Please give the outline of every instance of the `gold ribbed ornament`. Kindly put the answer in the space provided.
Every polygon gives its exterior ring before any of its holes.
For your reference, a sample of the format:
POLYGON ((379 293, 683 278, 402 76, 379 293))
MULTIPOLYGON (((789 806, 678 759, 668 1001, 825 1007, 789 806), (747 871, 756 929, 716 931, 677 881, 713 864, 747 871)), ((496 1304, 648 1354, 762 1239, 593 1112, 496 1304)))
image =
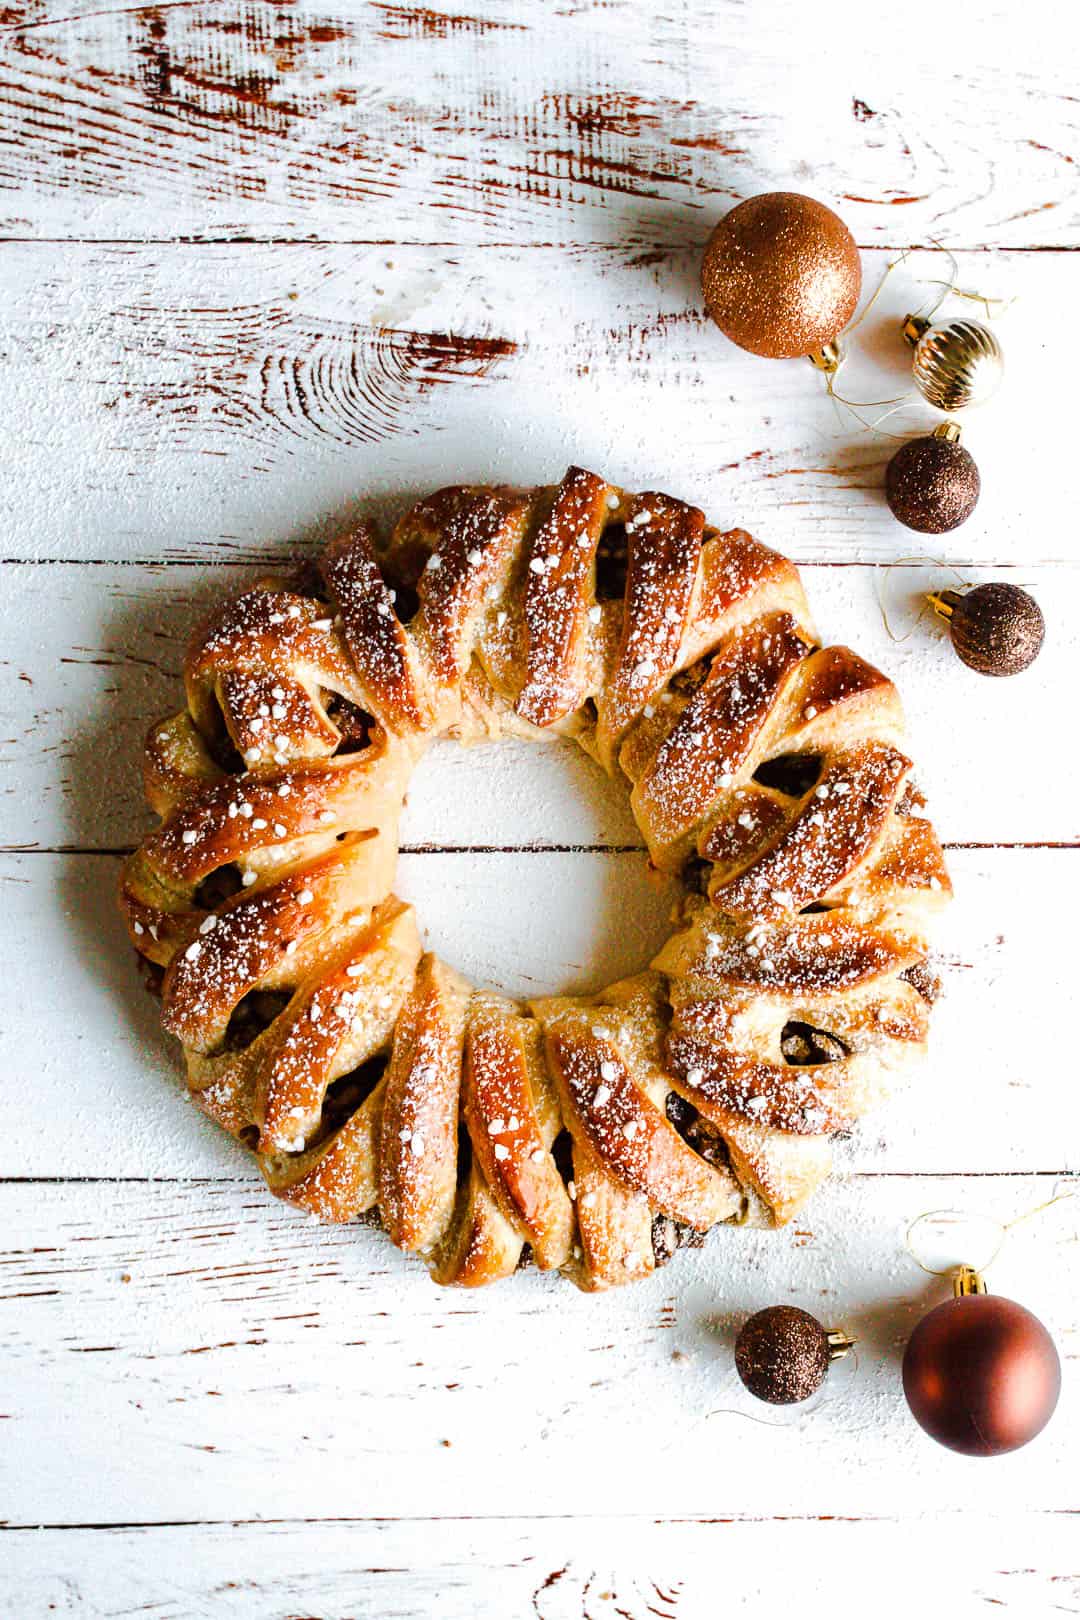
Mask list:
POLYGON ((916 385, 929 403, 943 412, 951 413, 984 403, 995 392, 1003 377, 1004 356, 997 338, 986 326, 974 320, 959 318, 934 326, 922 317, 909 316, 903 326, 904 335, 914 347, 913 372, 916 385))

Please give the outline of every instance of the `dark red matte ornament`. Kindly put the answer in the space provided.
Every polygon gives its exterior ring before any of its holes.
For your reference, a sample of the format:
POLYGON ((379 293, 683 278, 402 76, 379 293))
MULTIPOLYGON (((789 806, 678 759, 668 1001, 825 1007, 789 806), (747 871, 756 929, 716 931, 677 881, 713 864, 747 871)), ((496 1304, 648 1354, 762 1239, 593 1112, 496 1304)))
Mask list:
POLYGON ((955 1297, 932 1310, 915 1328, 904 1353, 902 1373, 904 1393, 912 1413, 924 1430, 943 1446, 970 1456, 998 1456, 1027 1444, 1047 1425, 1057 1405, 1061 1379, 1059 1355, 1049 1332, 1033 1314, 1012 1300, 987 1294, 980 1274, 965 1266, 954 1281, 955 1297))

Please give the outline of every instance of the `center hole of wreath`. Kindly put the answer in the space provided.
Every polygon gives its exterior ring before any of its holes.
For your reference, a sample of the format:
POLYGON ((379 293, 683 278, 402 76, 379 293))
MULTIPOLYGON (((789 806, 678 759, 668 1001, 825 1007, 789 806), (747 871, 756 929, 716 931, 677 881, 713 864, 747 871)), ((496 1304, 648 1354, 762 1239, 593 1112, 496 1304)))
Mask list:
POLYGON ((397 893, 417 907, 425 944, 476 984, 520 999, 558 993, 588 993, 645 968, 672 931, 671 910, 679 891, 676 883, 650 872, 644 846, 629 809, 629 783, 612 780, 573 742, 556 738, 543 742, 509 739, 467 747, 444 739, 431 746, 412 777, 401 824, 397 893))

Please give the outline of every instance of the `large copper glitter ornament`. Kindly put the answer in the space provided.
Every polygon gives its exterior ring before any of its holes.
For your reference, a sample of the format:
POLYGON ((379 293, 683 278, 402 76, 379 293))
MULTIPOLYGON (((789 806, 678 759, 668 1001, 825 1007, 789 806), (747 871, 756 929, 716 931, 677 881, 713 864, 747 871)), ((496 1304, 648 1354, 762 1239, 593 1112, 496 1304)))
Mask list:
POLYGON ((837 337, 854 312, 861 288, 861 263, 853 236, 834 212, 815 199, 793 192, 774 192, 752 197, 732 209, 715 227, 706 248, 702 271, 702 286, 709 313, 724 333, 737 345, 759 356, 781 358, 816 356, 837 337))

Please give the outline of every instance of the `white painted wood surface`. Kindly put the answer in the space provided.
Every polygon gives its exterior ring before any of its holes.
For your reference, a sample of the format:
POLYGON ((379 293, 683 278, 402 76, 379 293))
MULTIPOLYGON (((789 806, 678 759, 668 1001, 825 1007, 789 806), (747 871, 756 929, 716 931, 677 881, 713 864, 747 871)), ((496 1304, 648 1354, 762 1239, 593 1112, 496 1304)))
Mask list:
MULTIPOLYGON (((902 1408, 897 1362, 911 1324, 944 1290, 903 1253, 903 1228, 921 1210, 947 1205, 1008 1220, 1079 1183, 1073 920, 1080 908, 1080 774, 1071 725, 1080 587, 1071 510, 1079 209, 1074 52, 1060 5, 908 6, 894 18, 848 4, 474 0, 456 11, 355 0, 138 5, 16 0, 0 10, 0 364, 6 432, 0 486, 0 967, 5 994, 0 1053, 0 1615, 316 1617, 676 1620, 722 1613, 909 1614, 913 1600, 964 1616, 1003 1606, 1022 1616, 1080 1612, 1075 1549, 1080 1202, 1065 1201, 1016 1231, 990 1278, 1046 1318, 1064 1354, 1066 1389, 1054 1425, 1031 1449, 993 1464, 969 1463, 931 1447, 902 1408), (783 1233, 721 1232, 638 1289, 593 1300, 531 1272, 478 1296, 443 1295, 369 1228, 325 1232, 267 1197, 243 1156, 192 1111, 112 913, 117 860, 145 826, 135 763, 144 724, 176 703, 183 639, 202 607, 280 558, 307 554, 362 509, 389 517, 416 493, 453 478, 551 481, 574 459, 631 486, 669 487, 799 559, 822 630, 879 662, 901 686, 921 781, 950 852, 958 898, 940 934, 947 985, 925 1071, 839 1150, 841 1173, 783 1233), (967 526, 930 544, 895 526, 880 493, 891 442, 838 415, 805 363, 766 364, 734 351, 701 316, 695 272, 707 229, 734 198, 788 184, 838 205, 863 249, 868 289, 904 246, 923 248, 892 275, 842 376, 855 398, 890 396, 906 386, 897 325, 958 249, 961 285, 1005 300, 1006 387, 964 432, 983 469, 983 501, 967 526), (1048 613, 1047 651, 1024 678, 990 683, 961 668, 934 625, 914 623, 920 589, 953 580, 944 564, 1030 586, 1048 613), (732 1375, 731 1338, 747 1310, 789 1298, 850 1329, 861 1345, 806 1412, 752 1410, 732 1375)), ((647 880, 627 809, 570 748, 434 749, 413 783, 399 877, 436 945, 477 979, 522 991, 598 982, 640 964, 663 933, 669 897, 647 880)), ((930 424, 918 406, 888 427, 930 424)))
MULTIPOLYGON (((643 251, 627 220, 617 240, 566 246, 215 244, 13 243, 5 249, 7 300, 0 316, 10 426, 5 510, 11 557, 170 561, 258 560, 311 546, 361 509, 394 512, 428 488, 453 480, 551 482, 572 459, 628 486, 657 485, 696 500, 720 526, 746 526, 799 562, 888 560, 910 552, 882 498, 884 467, 897 442, 871 433, 827 399, 820 377, 802 360, 767 363, 734 349, 700 311, 700 246, 643 251), (29 522, 18 497, 46 464, 49 491, 29 522)), ((965 431, 982 468, 986 498, 964 529, 940 539, 932 554, 953 561, 1076 563, 1074 543, 1060 506, 1074 440, 1067 382, 1080 369, 1075 260, 1070 253, 960 252, 960 285, 1003 301, 999 330, 1007 347, 1008 385, 965 431)), ((885 425, 906 433, 937 419, 910 387, 910 352, 897 334, 905 313, 931 303, 950 267, 940 251, 915 253, 892 273, 841 373, 842 391, 857 400, 912 394, 913 406, 885 425)), ((863 253, 868 293, 899 253, 880 249, 863 253)))
POLYGON ((907 1612, 893 1573, 900 1563, 922 1581, 932 1571, 934 1604, 960 1620, 978 1620, 991 1605, 1025 1615, 1074 1613, 1078 1595, 1072 1524, 1066 1516, 1025 1514, 983 1521, 977 1541, 963 1539, 962 1522, 953 1516, 913 1518, 903 1539, 894 1522, 829 1518, 746 1520, 726 1517, 659 1523, 632 1517, 350 1522, 269 1524, 231 1523, 121 1529, 15 1530, 5 1538, 11 1559, 0 1571, 0 1597, 13 1606, 29 1588, 38 1594, 43 1611, 109 1620, 134 1612, 160 1620, 230 1620, 253 1613, 252 1581, 241 1573, 257 1566, 259 1587, 283 1615, 346 1615, 365 1620, 420 1613, 446 1620, 474 1620, 479 1571, 483 1571, 483 1601, 494 1614, 544 1620, 712 1620, 721 1602, 725 1611, 781 1612, 797 1580, 800 1608, 811 1615, 835 1612, 839 1587, 849 1608, 857 1603, 888 1620, 907 1612))

